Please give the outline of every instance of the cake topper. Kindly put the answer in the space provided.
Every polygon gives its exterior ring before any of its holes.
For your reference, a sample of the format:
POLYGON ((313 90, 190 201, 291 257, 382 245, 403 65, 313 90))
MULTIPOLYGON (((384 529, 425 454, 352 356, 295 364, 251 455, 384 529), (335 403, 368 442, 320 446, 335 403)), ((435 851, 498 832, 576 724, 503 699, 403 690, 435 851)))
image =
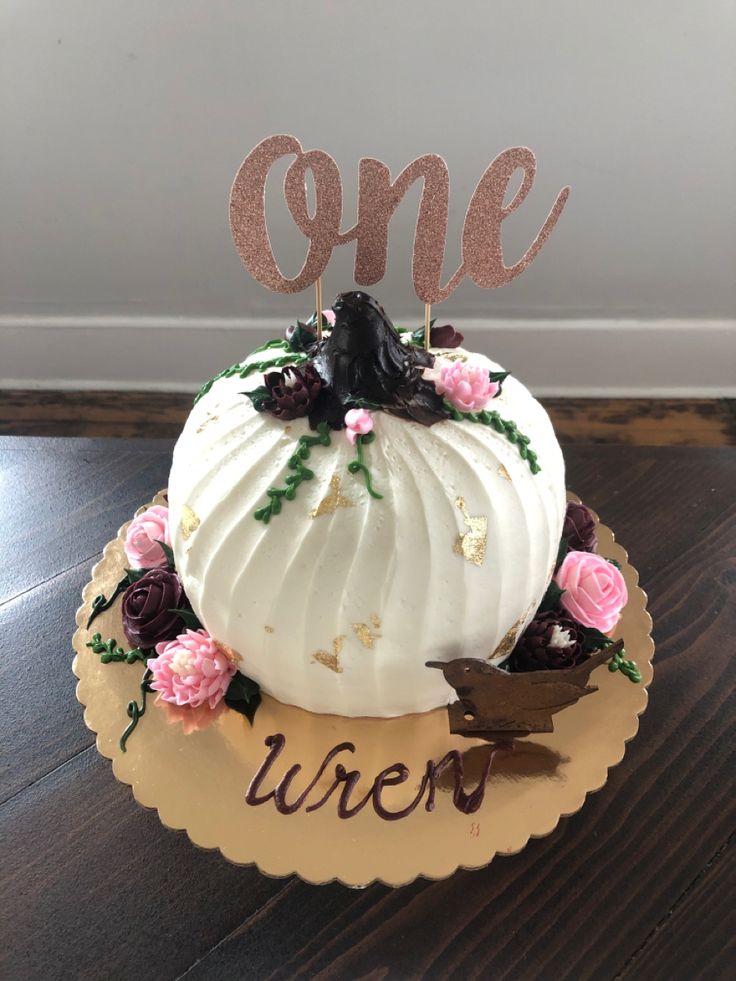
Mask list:
POLYGON ((501 237, 502 221, 522 204, 533 185, 537 160, 530 149, 518 146, 504 150, 490 163, 477 185, 468 205, 462 232, 462 262, 444 286, 441 282, 447 231, 449 199, 449 174, 445 161, 435 153, 418 156, 392 181, 389 168, 380 160, 371 157, 360 159, 357 220, 352 227, 342 232, 342 181, 336 161, 322 149, 304 150, 297 137, 276 134, 263 140, 246 156, 234 180, 230 198, 230 223, 235 244, 248 271, 261 285, 280 293, 298 292, 315 284, 318 333, 321 337, 321 277, 336 246, 356 242, 354 277, 356 284, 368 287, 383 278, 386 270, 389 222, 402 199, 417 179, 423 182, 413 245, 412 275, 415 294, 425 305, 425 343, 428 348, 430 307, 448 298, 466 276, 480 288, 499 288, 519 276, 538 254, 553 229, 567 201, 570 187, 560 190, 545 221, 521 258, 511 266, 505 265, 501 237), (283 275, 275 258, 266 223, 265 192, 269 171, 278 160, 289 155, 295 156, 285 174, 283 194, 291 216, 310 244, 301 270, 292 279, 283 275), (503 204, 512 176, 518 169, 523 172, 522 183, 508 204, 503 204), (305 179, 308 171, 313 175, 316 205, 310 215, 305 179))

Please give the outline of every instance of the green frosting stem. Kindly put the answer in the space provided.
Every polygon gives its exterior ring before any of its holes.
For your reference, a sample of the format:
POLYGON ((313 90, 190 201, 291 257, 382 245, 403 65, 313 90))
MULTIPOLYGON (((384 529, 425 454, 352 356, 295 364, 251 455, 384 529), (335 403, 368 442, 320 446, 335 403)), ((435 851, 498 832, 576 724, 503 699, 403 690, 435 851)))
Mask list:
POLYGON ((261 507, 254 512, 255 519, 268 524, 272 516, 280 513, 282 507, 281 498, 291 501, 295 498, 297 489, 304 480, 311 480, 315 474, 301 462, 309 458, 312 447, 317 445, 329 446, 331 442, 330 431, 327 422, 318 423, 316 436, 302 435, 297 442, 296 450, 288 462, 288 468, 293 472, 285 477, 284 482, 286 486, 282 488, 269 488, 266 493, 270 500, 267 504, 261 507))
POLYGON ((383 499, 383 495, 379 493, 373 488, 371 474, 364 462, 363 447, 373 442, 375 438, 375 432, 368 432, 370 433, 357 435, 355 442, 357 458, 349 463, 347 469, 351 474, 362 473, 364 477, 366 488, 371 496, 376 499, 383 499))
POLYGON ((504 435, 512 444, 516 445, 519 454, 527 463, 533 475, 541 472, 536 453, 529 446, 530 439, 519 431, 515 422, 503 419, 496 410, 484 410, 477 412, 461 412, 446 399, 442 402, 453 420, 459 421, 465 420, 490 426, 497 432, 504 435))
POLYGON ((620 671, 633 683, 638 683, 643 679, 635 661, 624 658, 625 650, 622 650, 613 655, 608 665, 609 671, 613 672, 620 671))
POLYGON ((282 349, 289 352, 292 349, 287 341, 282 339, 276 338, 268 341, 253 350, 250 354, 254 354, 273 349, 282 349))
POLYGON ((128 704, 127 709, 127 713, 131 721, 121 736, 119 744, 123 753, 127 751, 126 744, 129 737, 135 729, 140 718, 145 714, 146 708, 146 699, 147 693, 152 690, 149 687, 149 683, 154 674, 147 667, 140 683, 141 701, 140 706, 135 700, 131 700, 128 704))
POLYGON ((194 400, 194 406, 205 395, 210 391, 215 382, 221 379, 237 376, 243 379, 255 372, 262 372, 272 368, 279 368, 288 364, 295 365, 303 363, 307 360, 307 355, 296 353, 288 353, 273 359, 255 362, 244 365, 239 362, 223 370, 201 388, 194 400))
POLYGON ((86 643, 86 647, 91 648, 94 653, 99 654, 101 663, 121 662, 132 663, 139 661, 144 662, 153 655, 154 651, 137 648, 126 651, 118 646, 115 637, 103 642, 100 633, 95 633, 92 637, 91 641, 86 643))

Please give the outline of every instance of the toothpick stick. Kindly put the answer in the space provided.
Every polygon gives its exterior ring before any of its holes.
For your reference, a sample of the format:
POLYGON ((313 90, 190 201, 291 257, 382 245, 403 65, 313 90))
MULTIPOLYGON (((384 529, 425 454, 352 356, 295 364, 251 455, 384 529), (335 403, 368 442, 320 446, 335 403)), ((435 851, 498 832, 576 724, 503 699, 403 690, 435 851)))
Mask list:
POLYGON ((425 304, 425 321, 424 344, 425 350, 430 350, 430 326, 431 304, 425 304))
POLYGON ((322 287, 321 276, 317 278, 315 283, 316 305, 317 329, 317 336, 318 340, 322 340, 322 287))

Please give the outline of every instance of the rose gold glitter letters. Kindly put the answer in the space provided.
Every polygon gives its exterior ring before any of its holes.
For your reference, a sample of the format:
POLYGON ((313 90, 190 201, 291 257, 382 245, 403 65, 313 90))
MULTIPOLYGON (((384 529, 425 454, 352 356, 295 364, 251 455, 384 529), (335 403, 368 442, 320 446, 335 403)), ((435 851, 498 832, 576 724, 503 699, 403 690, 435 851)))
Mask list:
POLYGON ((443 158, 430 153, 413 160, 392 182, 389 168, 379 160, 365 157, 359 164, 358 222, 344 233, 339 230, 342 218, 342 182, 335 160, 322 150, 305 151, 294 136, 279 135, 266 138, 247 156, 234 180, 230 201, 230 217, 233 239, 247 269, 258 282, 277 293, 299 292, 313 284, 323 274, 335 246, 356 241, 354 277, 356 284, 369 287, 385 275, 390 219, 411 186, 421 177, 423 185, 414 238, 412 272, 415 294, 426 304, 437 304, 451 295, 465 276, 482 288, 495 288, 510 282, 534 260, 552 231, 569 197, 569 186, 560 191, 549 214, 526 253, 513 266, 504 265, 500 227, 504 219, 522 204, 532 187, 537 166, 533 152, 525 147, 507 148, 489 165, 476 187, 467 210, 462 235, 462 264, 443 287, 441 280, 446 240, 449 197, 449 174, 443 158), (276 262, 267 230, 265 211, 265 189, 269 170, 279 158, 293 154, 295 158, 285 174, 284 197, 295 223, 310 242, 303 268, 293 280, 283 276, 276 262), (521 186, 507 206, 502 203, 510 181, 517 168, 524 172, 521 186), (307 204, 305 177, 308 170, 312 173, 315 189, 315 211, 311 216, 307 204))

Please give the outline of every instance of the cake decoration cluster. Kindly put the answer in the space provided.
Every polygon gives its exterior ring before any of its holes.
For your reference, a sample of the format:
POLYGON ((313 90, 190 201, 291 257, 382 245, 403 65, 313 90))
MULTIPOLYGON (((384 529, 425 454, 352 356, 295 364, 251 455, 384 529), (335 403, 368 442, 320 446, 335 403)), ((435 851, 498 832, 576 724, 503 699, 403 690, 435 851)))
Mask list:
MULTIPOLYGON (((153 505, 134 518, 128 527, 123 545, 130 566, 109 598, 101 594, 94 598, 86 629, 120 596, 123 627, 130 648, 126 650, 113 637, 104 642, 100 633, 95 633, 86 645, 105 665, 113 662, 144 663, 144 672, 140 682, 140 701, 131 700, 126 708, 129 722, 120 739, 120 748, 124 752, 129 737, 146 711, 148 694, 155 692, 163 703, 189 710, 220 710, 222 703, 246 716, 251 723, 260 702, 259 685, 238 671, 233 652, 217 642, 200 623, 187 598, 176 570, 169 532, 169 509, 161 505, 153 505)), ((200 712, 195 723, 193 719, 184 727, 191 732, 215 716, 205 716, 200 712)))

